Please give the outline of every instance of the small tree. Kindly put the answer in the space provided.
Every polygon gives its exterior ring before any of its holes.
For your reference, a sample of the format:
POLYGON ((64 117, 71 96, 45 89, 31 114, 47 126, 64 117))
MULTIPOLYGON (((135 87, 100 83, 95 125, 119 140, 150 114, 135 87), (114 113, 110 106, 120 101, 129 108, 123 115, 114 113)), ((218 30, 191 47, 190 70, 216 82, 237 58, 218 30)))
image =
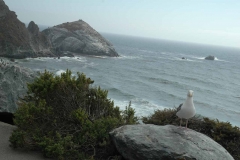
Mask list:
POLYGON ((118 107, 114 107, 113 101, 107 98, 108 91, 100 89, 100 87, 92 88, 93 81, 85 76, 84 74, 77 73, 76 77, 72 75, 71 71, 67 70, 66 72, 61 74, 61 76, 55 76, 51 73, 46 71, 37 78, 32 84, 28 84, 28 92, 26 97, 22 100, 18 109, 15 114, 15 124, 19 127, 11 135, 10 140, 12 147, 16 148, 18 147, 33 150, 42 150, 45 156, 60 159, 74 159, 105 158, 114 155, 108 133, 113 129, 125 124, 133 124, 138 121, 134 115, 135 111, 129 105, 125 111, 120 111, 118 107))

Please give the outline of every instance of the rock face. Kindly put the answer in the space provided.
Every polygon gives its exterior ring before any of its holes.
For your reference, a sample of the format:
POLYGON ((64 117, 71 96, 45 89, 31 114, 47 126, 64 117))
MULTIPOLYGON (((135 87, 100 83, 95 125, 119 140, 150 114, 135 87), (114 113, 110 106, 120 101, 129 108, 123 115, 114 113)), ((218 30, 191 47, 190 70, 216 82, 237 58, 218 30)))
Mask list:
POLYGON ((9 10, 8 6, 5 4, 3 0, 0 0, 0 56, 3 56, 13 58, 38 57, 36 56, 52 56, 55 54, 51 51, 51 47, 50 43, 46 40, 46 36, 40 33, 38 28, 34 22, 30 22, 28 29, 25 26, 25 24, 18 20, 17 16, 14 12, 9 10))
POLYGON ((142 124, 144 125, 129 125, 123 126, 112 131, 110 135, 117 149, 124 158, 128 160, 144 160, 148 159, 155 160, 178 160, 182 159, 189 160, 233 160, 233 157, 220 145, 208 137, 202 134, 197 132, 190 129, 179 128, 175 126, 169 125, 164 126, 150 125, 142 124))
POLYGON ((54 47, 59 51, 64 52, 71 52, 75 54, 93 55, 102 56, 102 55, 115 57, 119 55, 117 53, 111 44, 89 25, 85 22, 81 20, 73 22, 69 23, 69 22, 58 25, 47 29, 42 32, 46 34, 52 45, 54 47))
POLYGON ((4 61, 1 58, 0 63, 0 112, 9 112, 13 113, 15 112, 17 108, 17 104, 19 97, 23 98, 26 94, 27 88, 27 82, 32 82, 34 79, 38 74, 34 72, 29 69, 25 68, 15 65, 10 62, 4 61))
POLYGON ((210 56, 205 57, 205 60, 215 60, 215 56, 214 56, 208 55, 210 56))

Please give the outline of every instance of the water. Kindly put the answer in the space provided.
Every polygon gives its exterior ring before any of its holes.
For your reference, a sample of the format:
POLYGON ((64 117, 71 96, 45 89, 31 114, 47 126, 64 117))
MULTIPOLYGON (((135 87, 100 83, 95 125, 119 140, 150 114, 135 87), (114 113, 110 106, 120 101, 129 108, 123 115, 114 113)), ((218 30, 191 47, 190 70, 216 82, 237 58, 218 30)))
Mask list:
POLYGON ((190 89, 194 91, 194 101, 197 113, 207 117, 216 118, 222 121, 228 121, 234 125, 240 126, 240 90, 240 49, 185 43, 161 40, 106 34, 102 35, 110 41, 121 56, 116 58, 104 57, 92 57, 82 56, 71 58, 64 57, 60 59, 46 58, 17 60, 18 64, 38 71, 49 70, 59 75, 68 68, 72 70, 75 75, 78 72, 83 72, 89 77, 95 81, 94 86, 98 86, 109 91, 109 97, 123 110, 130 100, 135 111, 138 116, 147 116, 153 113, 156 109, 171 108, 176 107, 186 99, 187 93, 190 89), (216 61, 203 60, 207 55, 213 55, 217 57, 216 61), (183 56, 188 59, 182 59, 183 56))

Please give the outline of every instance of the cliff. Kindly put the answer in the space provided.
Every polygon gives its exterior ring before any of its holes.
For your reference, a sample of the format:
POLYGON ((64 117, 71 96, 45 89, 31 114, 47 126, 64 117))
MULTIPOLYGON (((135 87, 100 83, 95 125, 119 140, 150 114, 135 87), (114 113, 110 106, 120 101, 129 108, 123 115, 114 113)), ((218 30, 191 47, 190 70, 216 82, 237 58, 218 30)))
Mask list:
POLYGON ((74 54, 94 55, 101 56, 103 55, 108 56, 114 57, 118 56, 118 55, 113 46, 88 24, 85 22, 81 20, 77 21, 64 23, 47 29, 42 32, 48 37, 48 38, 51 43, 51 44, 57 51, 64 52, 70 52, 74 54))
POLYGON ((17 16, 14 12, 9 10, 8 6, 5 4, 3 0, 0 0, 0 56, 8 57, 13 58, 38 57, 36 56, 52 56, 54 55, 51 49, 50 43, 48 43, 44 34, 40 33, 38 28, 36 24, 34 22, 30 22, 28 29, 25 26, 25 24, 18 20, 17 16))

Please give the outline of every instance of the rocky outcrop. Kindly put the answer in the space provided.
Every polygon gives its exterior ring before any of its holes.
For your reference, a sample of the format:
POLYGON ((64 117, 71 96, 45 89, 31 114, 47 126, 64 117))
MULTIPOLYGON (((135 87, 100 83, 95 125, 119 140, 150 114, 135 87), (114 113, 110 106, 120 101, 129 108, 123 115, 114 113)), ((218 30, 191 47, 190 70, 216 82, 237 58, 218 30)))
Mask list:
POLYGON ((30 38, 29 45, 30 45, 32 50, 38 58, 39 57, 46 57, 57 56, 53 53, 56 53, 52 50, 54 50, 51 45, 47 38, 44 34, 39 31, 39 27, 32 21, 31 21, 28 26, 27 28, 29 32, 29 40, 30 38))
POLYGON ((16 111, 17 107, 17 103, 19 99, 19 97, 23 98, 26 94, 27 88, 27 82, 32 82, 34 79, 38 74, 34 72, 29 69, 21 67, 17 65, 10 63, 12 62, 6 61, 1 59, 0 62, 0 112, 9 112, 13 113, 16 111))
POLYGON ((233 160, 233 157, 220 145, 208 137, 202 134, 197 132, 190 129, 180 128, 175 126, 169 125, 164 126, 150 125, 142 124, 144 125, 129 125, 123 126, 112 131, 110 135, 117 149, 124 158, 128 160, 144 160, 148 159, 155 160, 178 160, 182 159, 191 160, 233 160))
POLYGON ((40 33, 38 28, 33 21, 29 23, 28 30, 25 26, 25 24, 18 20, 17 16, 14 12, 9 10, 8 6, 5 4, 3 0, 0 0, 0 56, 8 57, 13 58, 38 57, 36 56, 52 56, 54 55, 50 44, 46 39, 45 35, 40 33))
POLYGON ((205 60, 215 60, 215 56, 214 56, 208 55, 210 56, 205 57, 205 60))
POLYGON ((71 52, 75 54, 93 55, 102 56, 102 55, 106 56, 110 56, 114 57, 118 56, 118 55, 113 46, 96 31, 89 25, 85 22, 81 20, 73 22, 69 23, 69 22, 58 25, 47 29, 42 32, 47 35, 48 39, 50 40, 53 47, 57 49, 57 51, 66 52, 71 52))

